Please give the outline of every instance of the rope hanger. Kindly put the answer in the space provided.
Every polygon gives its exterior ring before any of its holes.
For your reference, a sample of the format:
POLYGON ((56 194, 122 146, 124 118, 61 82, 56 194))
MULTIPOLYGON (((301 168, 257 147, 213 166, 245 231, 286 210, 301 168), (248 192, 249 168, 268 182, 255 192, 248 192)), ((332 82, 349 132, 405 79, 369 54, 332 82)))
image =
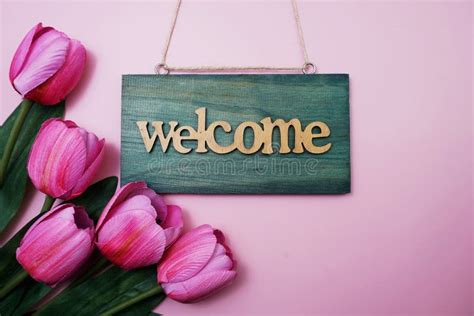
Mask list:
POLYGON ((262 66, 246 67, 224 66, 211 66, 189 67, 179 67, 169 66, 167 63, 167 57, 170 45, 175 28, 177 19, 181 6, 182 0, 177 0, 177 4, 175 9, 173 18, 168 36, 165 45, 162 57, 161 62, 155 66, 155 73, 159 75, 166 75, 172 72, 209 72, 232 71, 300 71, 305 74, 312 74, 316 73, 316 67, 309 59, 307 51, 300 19, 298 7, 296 0, 291 0, 292 2, 293 12, 298 32, 299 42, 301 49, 303 53, 304 63, 302 67, 280 67, 262 66))

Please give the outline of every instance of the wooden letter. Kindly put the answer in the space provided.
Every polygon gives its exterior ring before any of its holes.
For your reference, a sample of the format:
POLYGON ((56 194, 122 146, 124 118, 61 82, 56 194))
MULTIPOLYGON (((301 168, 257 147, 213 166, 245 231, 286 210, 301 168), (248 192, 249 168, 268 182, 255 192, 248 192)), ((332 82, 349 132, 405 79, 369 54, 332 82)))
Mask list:
POLYGON ((326 152, 330 149, 332 144, 330 143, 320 147, 313 144, 313 138, 324 138, 330 136, 330 130, 328 126, 323 122, 317 121, 311 123, 307 125, 304 132, 304 136, 303 140, 305 149, 310 152, 314 154, 321 154, 326 152), (321 132, 317 134, 313 134, 312 129, 317 126, 321 132))
POLYGON ((197 147, 195 151, 195 152, 200 153, 204 153, 208 151, 206 147, 206 108, 202 107, 195 111, 198 117, 198 122, 197 135, 196 137, 198 142, 197 143, 197 147))
POLYGON ((163 152, 166 152, 171 139, 175 133, 175 128, 179 123, 175 121, 169 121, 170 130, 167 136, 165 138, 163 131, 163 121, 156 121, 152 122, 152 126, 153 126, 155 130, 151 139, 148 132, 148 121, 137 121, 136 123, 139 128, 146 150, 149 152, 151 151, 153 147, 157 137, 159 138, 163 152))
POLYGON ((173 145, 176 151, 177 151, 184 154, 188 153, 192 150, 191 148, 187 148, 182 145, 182 140, 196 140, 196 132, 192 127, 188 126, 183 126, 179 128, 178 128, 175 133, 173 139, 173 145), (189 135, 184 135, 180 134, 184 131, 188 131, 189 135))
POLYGON ((235 132, 234 139, 234 144, 241 153, 247 154, 251 154, 257 152, 263 144, 263 132, 259 124, 252 122, 248 121, 240 124, 237 128, 235 132), (244 138, 244 133, 246 128, 252 128, 254 136, 253 145, 249 148, 245 147, 244 138))
POLYGON ((303 137, 303 133, 299 119, 292 119, 286 123, 283 119, 277 119, 272 123, 270 117, 266 117, 260 121, 263 125, 263 133, 264 147, 261 153, 269 155, 273 153, 272 143, 273 137, 273 129, 277 126, 280 132, 280 142, 281 144, 279 152, 283 154, 290 153, 290 151, 288 139, 289 135, 288 131, 290 126, 294 128, 295 133, 294 146, 293 153, 303 153, 304 150, 302 145, 303 137))
POLYGON ((232 144, 227 146, 221 146, 216 142, 214 132, 217 127, 221 127, 226 133, 230 133, 232 129, 230 124, 226 121, 215 121, 209 125, 206 135, 206 139, 205 139, 207 144, 211 150, 218 154, 225 154, 230 152, 234 150, 236 145, 232 144))

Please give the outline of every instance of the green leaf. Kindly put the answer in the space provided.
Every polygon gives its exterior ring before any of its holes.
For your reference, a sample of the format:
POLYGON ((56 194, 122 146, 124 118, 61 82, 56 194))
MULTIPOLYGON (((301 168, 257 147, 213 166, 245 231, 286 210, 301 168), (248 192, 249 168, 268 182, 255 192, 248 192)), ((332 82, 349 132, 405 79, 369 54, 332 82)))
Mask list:
POLYGON ((133 305, 125 310, 124 310, 114 315, 121 316, 135 316, 139 315, 150 316, 160 316, 160 314, 153 312, 153 309, 162 303, 166 298, 166 294, 159 294, 161 295, 151 297, 138 303, 133 305))
POLYGON ((74 199, 64 202, 65 203, 71 203, 77 206, 83 206, 86 210, 93 221, 96 222, 100 216, 101 212, 112 197, 117 189, 118 179, 116 176, 112 176, 99 181, 92 185, 80 196, 74 199))
MULTIPOLYGON (((15 215, 20 207, 25 193, 28 178, 26 166, 29 153, 31 146, 42 123, 46 120, 53 117, 62 117, 64 113, 64 109, 65 101, 55 106, 43 106, 37 103, 33 104, 26 118, 14 148, 6 174, 4 183, 0 189, 0 232, 4 229, 15 215)), ((10 116, 0 128, 0 157, 2 157, 5 146, 15 120, 20 112, 18 107, 10 116)))
POLYGON ((51 288, 44 284, 36 282, 36 281, 29 277, 21 284, 21 285, 17 287, 8 294, 4 299, 0 300, 0 314, 3 316, 18 316, 22 315, 26 312, 33 306, 42 298, 50 292, 51 288))
MULTIPOLYGON (((17 288, 8 294, 0 303, 0 315, 20 315, 30 309, 36 303, 44 297, 50 290, 48 286, 36 282, 29 277, 25 282, 21 283, 17 288), (19 302, 22 304, 15 304, 19 302)), ((97 220, 101 212, 116 190, 118 182, 118 177, 112 176, 101 180, 92 185, 80 196, 67 202, 85 207, 92 219, 97 220)), ((21 240, 28 229, 41 215, 40 213, 26 225, 9 240, 0 250, 0 285, 6 284, 9 278, 22 271, 21 265, 17 262, 15 252, 21 240)))
MULTIPOLYGON (((36 315, 61 315, 66 314, 78 316, 98 315, 109 310, 114 307, 149 291, 160 290, 156 280, 156 266, 149 267, 130 271, 126 271, 114 266, 99 275, 88 280, 76 286, 69 287, 49 303, 38 311, 36 315)), ((129 316, 134 315, 148 315, 154 307, 161 303, 166 296, 163 292, 160 292, 116 314, 129 316)))

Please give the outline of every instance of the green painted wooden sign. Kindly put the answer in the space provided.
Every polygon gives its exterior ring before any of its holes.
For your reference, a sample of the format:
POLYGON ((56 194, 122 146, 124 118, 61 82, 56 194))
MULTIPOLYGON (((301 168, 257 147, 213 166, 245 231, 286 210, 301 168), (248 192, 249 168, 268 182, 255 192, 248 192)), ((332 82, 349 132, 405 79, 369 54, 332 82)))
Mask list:
POLYGON ((121 183, 143 180, 160 193, 227 194, 337 194, 350 192, 349 81, 347 74, 317 75, 123 75, 122 93, 121 183))

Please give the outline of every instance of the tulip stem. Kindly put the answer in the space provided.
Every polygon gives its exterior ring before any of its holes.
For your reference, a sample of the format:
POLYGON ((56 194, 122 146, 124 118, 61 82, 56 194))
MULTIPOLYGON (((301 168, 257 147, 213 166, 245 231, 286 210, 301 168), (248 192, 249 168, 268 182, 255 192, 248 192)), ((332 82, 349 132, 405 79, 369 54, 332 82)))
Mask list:
POLYGON ((119 312, 124 310, 129 307, 146 299, 160 294, 163 293, 163 288, 162 290, 161 286, 157 285, 149 290, 140 294, 109 309, 101 313, 100 316, 108 316, 113 315, 119 312))
POLYGON ((19 272, 3 286, 0 290, 0 298, 1 300, 5 296, 18 285, 24 281, 29 275, 26 271, 22 269, 20 272, 19 272))
POLYGON ((45 198, 41 211, 41 213, 43 213, 50 210, 52 207, 56 199, 48 195, 46 195, 45 198))
POLYGON ((14 123, 4 149, 2 158, 0 162, 0 188, 2 187, 6 174, 7 169, 13 152, 14 148, 22 127, 29 111, 30 111, 33 101, 24 98, 19 107, 19 113, 14 123))

